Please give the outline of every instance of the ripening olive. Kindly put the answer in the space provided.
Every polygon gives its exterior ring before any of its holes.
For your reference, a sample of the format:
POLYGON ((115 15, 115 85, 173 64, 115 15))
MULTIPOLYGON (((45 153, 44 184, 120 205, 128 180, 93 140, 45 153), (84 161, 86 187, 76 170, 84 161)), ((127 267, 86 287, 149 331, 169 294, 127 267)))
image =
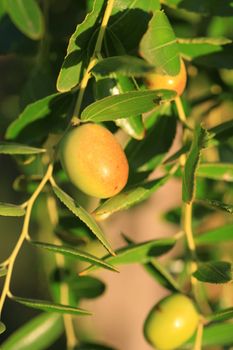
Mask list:
POLYGON ((161 350, 169 350, 178 348, 191 337, 197 328, 199 320, 199 315, 192 302, 187 296, 180 294, 173 294, 173 295, 166 297, 153 307, 146 319, 144 326, 144 334, 149 343, 155 348, 161 350))
POLYGON ((154 90, 164 89, 173 90, 180 96, 183 92, 185 88, 187 79, 187 75, 185 66, 183 60, 181 60, 180 72, 175 76, 168 75, 164 74, 155 73, 151 73, 147 75, 145 81, 149 89, 154 90))
POLYGON ((61 141, 60 150, 60 157, 62 165, 72 183, 85 193, 91 196, 102 198, 112 197, 122 190, 127 181, 129 168, 127 159, 122 148, 116 139, 110 131, 104 127, 93 123, 88 123, 74 128, 66 134, 61 141))

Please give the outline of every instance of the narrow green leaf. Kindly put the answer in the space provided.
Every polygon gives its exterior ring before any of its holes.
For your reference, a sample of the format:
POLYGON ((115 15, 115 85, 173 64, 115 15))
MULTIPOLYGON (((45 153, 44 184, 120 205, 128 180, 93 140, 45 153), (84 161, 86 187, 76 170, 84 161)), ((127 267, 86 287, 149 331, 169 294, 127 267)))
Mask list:
POLYGON ((79 205, 67 194, 63 191, 57 186, 53 186, 53 189, 56 195, 65 206, 75 215, 88 226, 90 230, 94 233, 97 238, 110 253, 114 255, 115 254, 105 237, 101 229, 97 224, 93 217, 79 205))
POLYGON ((41 39, 44 33, 44 22, 42 14, 40 8, 35 0, 5 0, 5 4, 6 10, 10 17, 12 21, 20 31, 22 31, 25 35, 34 40, 41 39))
POLYGON ((6 327, 3 322, 0 321, 0 334, 2 334, 6 329, 6 327))
POLYGON ((37 300, 12 296, 11 299, 18 303, 19 303, 32 308, 38 309, 49 312, 53 312, 65 314, 84 315, 91 315, 91 313, 85 310, 78 308, 72 307, 68 305, 64 305, 42 300, 37 300))
POLYGON ((0 266, 0 277, 2 277, 6 275, 8 270, 7 269, 6 267, 2 266, 0 266))
MULTIPOLYGON (((102 99, 108 96, 118 95, 126 92, 133 91, 137 90, 133 80, 125 76, 121 76, 114 74, 114 78, 97 78, 94 87, 94 92, 96 100, 102 99)), ((127 118, 116 119, 115 121, 116 125, 120 127, 130 136, 136 139, 141 140, 145 135, 145 129, 143 121, 141 115, 133 116, 131 117, 127 115, 127 118)))
POLYGON ((226 142, 230 138, 233 136, 233 120, 228 120, 230 121, 224 122, 208 130, 209 131, 212 136, 213 134, 214 139, 220 142, 226 142))
POLYGON ((47 243, 35 241, 31 241, 29 242, 36 246, 45 249, 55 253, 57 253, 84 261, 94 265, 97 265, 103 268, 108 269, 113 271, 117 270, 111 265, 98 258, 91 254, 84 252, 80 250, 65 246, 59 246, 47 243))
POLYGON ((176 41, 176 37, 167 17, 163 11, 155 11, 151 20, 150 20, 147 32, 144 35, 140 43, 140 53, 143 58, 160 70, 168 74, 173 76, 178 74, 180 70, 180 61, 178 45, 176 41))
POLYGON ((0 202, 0 216, 21 216, 25 215, 25 211, 22 207, 15 205, 7 203, 4 203, 0 202))
POLYGON ((116 350, 111 347, 106 346, 102 344, 90 343, 84 343, 75 348, 75 350, 116 350))
POLYGON ((226 283, 232 281, 233 278, 232 273, 232 267, 231 263, 222 261, 215 261, 213 262, 203 263, 199 265, 197 270, 193 273, 193 276, 197 278, 198 280, 203 282, 220 284, 221 283, 226 283))
POLYGON ((182 195, 183 201, 189 203, 193 200, 195 193, 195 180, 196 172, 200 158, 201 154, 201 150, 207 146, 207 143, 209 139, 209 135, 206 129, 199 125, 197 125, 195 129, 192 143, 190 151, 185 165, 183 177, 182 191, 182 195))
POLYGON ((145 183, 139 184, 128 190, 123 191, 117 195, 107 200, 96 209, 93 213, 97 220, 102 218, 100 217, 105 217, 110 215, 118 211, 127 209, 145 200, 157 190, 167 182, 170 176, 164 176, 164 177, 145 183))
POLYGON ((198 244, 217 244, 222 242, 229 241, 233 240, 233 224, 228 224, 230 225, 222 226, 204 233, 198 236, 196 236, 195 240, 197 243, 198 244))
POLYGON ((216 180, 220 180, 224 181, 233 182, 233 164, 231 163, 203 163, 201 164, 200 164, 197 170, 197 176, 203 177, 216 180))
POLYGON ((175 93, 171 91, 167 90, 157 90, 153 91, 133 91, 118 95, 107 97, 101 100, 95 102, 85 108, 81 115, 81 119, 85 121, 92 121, 97 122, 108 121, 117 119, 127 117, 128 115, 133 116, 152 110, 156 105, 158 105, 164 101, 170 101, 175 97, 175 93))
POLYGON ((17 154, 22 155, 31 154, 35 154, 42 153, 46 151, 45 149, 36 148, 25 145, 15 143, 11 143, 1 142, 0 145, 0 154, 17 155, 17 154))
POLYGON ((9 139, 14 139, 30 124, 34 122, 42 119, 46 117, 51 114, 51 113, 54 109, 58 109, 56 103, 62 99, 64 95, 56 93, 48 96, 28 105, 22 112, 16 120, 11 123, 7 130, 6 134, 6 138, 9 139))
POLYGON ((91 71, 93 75, 100 76, 108 76, 113 73, 122 75, 130 77, 133 76, 139 77, 149 73, 154 70, 154 66, 150 65, 145 61, 136 57, 124 55, 125 56, 117 56, 106 58, 98 62, 91 71))
POLYGON ((190 60, 194 59, 198 57, 222 51, 222 45, 225 45, 231 43, 231 40, 224 38, 199 38, 189 39, 183 38, 185 39, 178 39, 179 47, 180 52, 183 57, 190 60))
POLYGON ((3 350, 42 350, 46 349, 52 345, 60 336, 64 330, 63 321, 61 315, 57 314, 46 313, 42 313, 31 320, 21 327, 11 335, 7 340, 2 343, 1 348, 3 350))
POLYGON ((102 295, 104 292, 106 288, 104 283, 99 279, 89 276, 79 276, 81 277, 76 277, 69 281, 70 288, 72 289, 75 295, 75 296, 78 300, 83 299, 91 299, 96 298, 102 295))
POLYGON ((197 1, 183 0, 162 0, 163 3, 168 6, 174 8, 182 9, 193 12, 199 13, 208 16, 232 16, 233 14, 233 9, 231 5, 231 1, 218 2, 220 1, 218 0, 201 0, 197 1))
POLYGON ((176 281, 169 272, 165 269, 163 265, 158 262, 157 260, 153 259, 153 261, 146 264, 144 264, 144 267, 149 274, 162 286, 172 292, 179 292, 181 291, 176 281))
MULTIPOLYGON (((127 264, 131 264, 135 263, 144 264, 151 261, 155 257, 165 254, 173 248, 176 242, 176 240, 172 238, 161 239, 153 240, 136 244, 131 244, 126 247, 116 250, 116 256, 112 256, 108 255, 109 256, 104 257, 104 260, 109 263, 116 265, 127 264)), ((96 270, 96 267, 92 266, 84 271, 86 272, 81 272, 82 275, 93 270, 96 270)))
POLYGON ((215 209, 221 209, 219 210, 225 211, 231 214, 233 213, 233 205, 229 204, 223 203, 217 200, 211 200, 207 199, 205 200, 201 200, 200 202, 215 209))
MULTIPOLYGON (((218 324, 215 324, 204 327, 202 343, 202 347, 206 347, 206 346, 210 347, 215 346, 213 347, 220 346, 231 346, 233 342, 233 323, 222 323, 218 324)), ((185 345, 184 349, 189 348, 190 350, 190 346, 194 344, 195 340, 195 336, 193 336, 187 343, 187 348, 185 345)))
POLYGON ((98 24, 98 18, 100 14, 102 8, 105 1, 103 0, 94 1, 93 9, 86 17, 82 23, 77 25, 77 27, 75 31, 70 38, 67 50, 67 53, 58 77, 57 83, 57 87, 58 91, 63 92, 70 90, 78 84, 81 78, 85 67, 87 57, 87 47, 90 40, 98 24))
POLYGON ((209 322, 220 322, 228 320, 233 318, 233 307, 231 307, 229 308, 217 311, 206 317, 209 322))

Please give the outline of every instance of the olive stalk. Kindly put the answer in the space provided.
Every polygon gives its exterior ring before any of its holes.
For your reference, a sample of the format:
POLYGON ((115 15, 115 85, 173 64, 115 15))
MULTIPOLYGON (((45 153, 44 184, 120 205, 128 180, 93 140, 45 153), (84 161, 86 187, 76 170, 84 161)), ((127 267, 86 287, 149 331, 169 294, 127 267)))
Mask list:
POLYGON ((80 111, 83 98, 85 91, 86 88, 91 75, 90 71, 94 66, 97 62, 98 57, 100 54, 103 40, 107 25, 112 12, 113 5, 115 0, 108 0, 108 1, 103 18, 100 29, 98 34, 97 41, 95 46, 94 51, 80 84, 79 92, 74 110, 72 121, 71 121, 73 125, 76 125, 80 123, 79 118, 80 111))
POLYGON ((10 256, 6 261, 7 261, 7 272, 0 300, 0 314, 1 314, 4 303, 7 296, 11 297, 12 295, 10 291, 10 284, 13 270, 15 261, 22 246, 25 240, 29 238, 29 234, 28 232, 31 214, 32 209, 35 202, 45 185, 50 178, 52 174, 53 170, 53 164, 50 164, 48 167, 46 172, 43 178, 37 188, 34 192, 30 198, 27 203, 25 216, 21 233, 17 242, 10 256))

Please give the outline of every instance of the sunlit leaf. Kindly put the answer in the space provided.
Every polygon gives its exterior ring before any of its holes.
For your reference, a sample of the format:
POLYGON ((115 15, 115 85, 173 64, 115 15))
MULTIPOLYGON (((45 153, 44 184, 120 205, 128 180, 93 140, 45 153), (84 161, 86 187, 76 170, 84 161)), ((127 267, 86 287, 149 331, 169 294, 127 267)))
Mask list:
MULTIPOLYGON (((116 256, 107 256, 103 258, 105 261, 115 265, 127 264, 131 264, 136 263, 144 264, 150 261, 155 257, 165 254, 173 248, 176 242, 176 240, 172 238, 166 238, 162 239, 159 239, 135 244, 131 244, 126 247, 116 250, 116 256)), ((96 267, 91 267, 84 271, 89 272, 96 269, 96 267)))
POLYGON ((97 265, 103 268, 110 269, 108 270, 116 271, 114 267, 113 266, 98 258, 91 254, 87 253, 75 248, 73 248, 66 246, 60 246, 52 244, 41 242, 34 241, 30 241, 32 244, 40 248, 42 248, 50 251, 56 253, 60 254, 74 258, 90 263, 94 265, 97 265))
POLYGON ((132 188, 127 190, 123 191, 115 196, 107 200, 96 209, 93 214, 98 220, 102 217, 108 216, 118 211, 127 209, 145 200, 168 181, 169 177, 170 176, 166 176, 146 183, 139 184, 132 188))
POLYGON ((50 302, 48 301, 31 299, 12 296, 11 299, 18 303, 19 303, 32 308, 38 309, 49 312, 53 312, 65 314, 84 315, 90 315, 90 312, 79 308, 72 307, 68 305, 64 305, 50 302))
POLYGON ((3 322, 0 321, 0 334, 2 334, 6 329, 6 328, 3 322))
POLYGON ((56 195, 67 208, 82 221, 88 226, 90 230, 94 233, 97 238, 110 253, 114 255, 115 254, 109 244, 104 235, 104 234, 101 229, 97 224, 93 217, 83 208, 77 203, 67 194, 63 191, 57 186, 53 186, 53 189, 56 195))
POLYGON ((5 0, 5 8, 11 19, 18 29, 24 33, 28 37, 35 40, 42 38, 44 31, 44 22, 43 18, 42 13, 38 5, 36 0, 5 0))
POLYGON ((230 225, 221 226, 217 228, 206 232, 201 234, 201 235, 195 237, 196 242, 199 244, 216 244, 227 241, 233 241, 233 224, 228 224, 230 225))
POLYGON ((25 209, 20 206, 15 205, 7 203, 4 203, 0 202, 0 216, 23 216, 25 213, 25 209))
POLYGON ((38 316, 32 319, 21 327, 12 334, 2 343, 1 348, 3 350, 42 350, 47 348, 55 342, 60 336, 64 330, 63 320, 60 314, 43 313, 38 316))
POLYGON ((200 164, 197 170, 197 176, 208 178, 216 180, 221 180, 226 181, 233 182, 233 164, 231 163, 203 163, 201 164, 200 164))
POLYGON ((150 20, 147 32, 144 35, 141 41, 140 46, 140 53, 142 57, 157 68, 165 72, 165 73, 173 76, 178 74, 180 70, 180 62, 179 51, 178 46, 176 41, 176 37, 167 17, 163 11, 155 11, 151 20, 150 20))
POLYGON ((98 23, 98 18, 100 14, 102 8, 105 1, 103 0, 96 0, 94 3, 93 10, 89 13, 87 15, 81 24, 78 24, 76 30, 72 35, 68 44, 67 53, 58 77, 57 83, 57 87, 58 91, 63 92, 68 91, 78 84, 81 78, 86 64, 87 56, 87 52, 86 48, 95 30, 95 28, 98 23))
POLYGON ((209 139, 208 133, 206 129, 199 125, 197 125, 195 129, 192 143, 190 151, 188 155, 184 170, 183 178, 182 193, 182 197, 185 202, 189 203, 193 200, 195 193, 194 194, 195 188, 195 178, 197 169, 201 154, 201 150, 207 146, 207 143, 209 139))
POLYGON ((2 277, 6 275, 8 270, 5 266, 0 266, 0 277, 2 277))
POLYGON ((43 149, 32 147, 25 145, 13 143, 0 142, 0 154, 17 155, 17 154, 21 155, 32 154, 36 154, 45 152, 45 149, 43 149))
POLYGON ((171 91, 167 90, 156 90, 154 91, 133 91, 118 95, 107 97, 101 100, 95 102, 91 104, 85 108, 81 115, 81 119, 85 121, 90 121, 99 122, 113 120, 127 117, 128 115, 133 116, 146 112, 151 110, 164 101, 170 101, 175 97, 175 93, 171 91))
POLYGON ((230 308, 220 310, 215 312, 208 316, 207 315, 207 320, 210 322, 220 322, 231 319, 233 318, 233 307, 228 307, 230 308))

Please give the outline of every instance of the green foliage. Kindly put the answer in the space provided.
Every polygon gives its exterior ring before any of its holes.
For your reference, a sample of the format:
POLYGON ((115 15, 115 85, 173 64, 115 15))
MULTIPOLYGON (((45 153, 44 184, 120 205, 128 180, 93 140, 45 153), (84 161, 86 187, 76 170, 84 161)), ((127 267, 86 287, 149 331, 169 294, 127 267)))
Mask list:
POLYGON ((4 350, 28 350, 32 349, 38 350, 42 350, 50 346, 63 332, 63 328, 62 317, 58 314, 42 313, 31 320, 11 335, 0 347, 4 350))
MULTIPOLYGON (((233 8, 230 0, 88 0, 84 1, 68 0, 1 0, 0 5, 0 71, 1 75, 0 138, 0 223, 1 243, 0 276, 2 285, 0 299, 0 332, 3 340, 0 348, 4 350, 36 350, 66 348, 72 350, 115 350, 114 339, 98 342, 95 332, 74 318, 89 315, 96 298, 105 298, 109 283, 108 277, 113 271, 121 272, 126 264, 139 264, 153 281, 167 292, 192 296, 203 322, 203 338, 200 329, 181 349, 208 348, 230 349, 233 344, 232 271, 233 213, 233 121, 231 117, 233 78, 232 43, 233 8), (59 159, 60 140, 71 127, 91 122, 101 124, 114 134, 124 149, 129 165, 129 178, 126 187, 115 196, 102 200, 90 197, 73 187, 61 166, 59 159), (167 76, 169 82, 180 70, 180 57, 184 61, 187 72, 187 87, 180 99, 173 90, 149 89, 147 75, 156 71, 167 76), (151 216, 160 216, 167 221, 162 232, 154 220, 155 239, 148 238, 148 224, 144 210, 154 203, 151 216), (137 239, 132 239, 122 233, 123 222, 121 217, 128 214, 137 239), (26 307, 46 311, 30 319, 26 313, 26 307), (114 238, 107 232, 116 220, 119 225, 114 238), (24 261, 32 250, 36 253, 31 264, 24 261), (99 279, 88 274, 108 269, 99 279), (82 309, 82 302, 90 298, 89 311, 82 309), (30 297, 34 290, 26 290, 31 283, 37 289, 35 298, 30 297), (167 233, 167 224, 175 231, 174 236, 167 233), (141 215, 143 221, 138 225, 134 215, 141 215), (14 296, 13 287, 18 293, 27 297, 14 296)), ((91 158, 94 145, 90 145, 90 151, 82 153, 83 159, 91 158)), ((123 319, 125 314, 123 303, 120 313, 123 319)), ((122 289, 128 298, 128 291, 123 284, 122 289)), ((119 274, 115 274, 114 281, 118 281, 119 274)), ((136 320, 143 325, 144 318, 136 320)))

